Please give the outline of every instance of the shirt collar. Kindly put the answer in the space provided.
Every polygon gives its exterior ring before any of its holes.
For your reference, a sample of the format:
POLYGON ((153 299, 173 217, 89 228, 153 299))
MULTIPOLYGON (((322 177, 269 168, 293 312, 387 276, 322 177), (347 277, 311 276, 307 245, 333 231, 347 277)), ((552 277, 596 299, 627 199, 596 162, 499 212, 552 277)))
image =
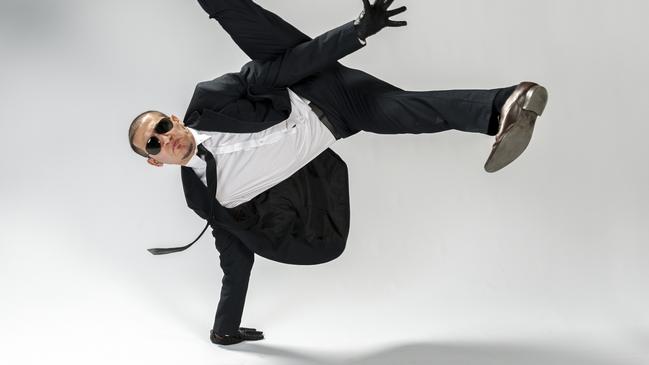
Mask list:
POLYGON ((211 138, 209 135, 203 134, 193 128, 187 127, 190 132, 191 132, 196 143, 196 147, 195 148, 192 156, 188 162, 184 166, 193 168, 204 167, 206 163, 196 154, 198 145, 203 143, 207 139, 211 138))

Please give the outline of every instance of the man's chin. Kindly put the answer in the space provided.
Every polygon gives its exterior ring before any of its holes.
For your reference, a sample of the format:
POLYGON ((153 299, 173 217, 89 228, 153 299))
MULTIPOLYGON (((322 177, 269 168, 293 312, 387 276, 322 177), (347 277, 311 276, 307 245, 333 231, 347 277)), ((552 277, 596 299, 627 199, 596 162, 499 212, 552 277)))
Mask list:
POLYGON ((182 166, 186 164, 187 163, 183 160, 179 160, 171 162, 167 163, 170 165, 182 166))
POLYGON ((186 152, 182 158, 181 161, 187 161, 184 163, 188 162, 195 148, 193 143, 189 143, 188 147, 186 152))

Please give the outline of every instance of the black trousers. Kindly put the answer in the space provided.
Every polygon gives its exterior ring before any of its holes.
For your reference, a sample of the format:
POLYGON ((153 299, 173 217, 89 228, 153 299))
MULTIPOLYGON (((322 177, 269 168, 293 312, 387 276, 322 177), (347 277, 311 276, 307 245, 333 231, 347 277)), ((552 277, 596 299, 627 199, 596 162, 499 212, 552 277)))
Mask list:
MULTIPOLYGON (((383 134, 420 133, 433 133, 452 129, 487 134, 488 125, 492 117, 494 97, 500 89, 467 90, 409 91, 400 89, 365 72, 338 64, 327 71, 329 76, 337 78, 341 82, 321 84, 326 89, 318 89, 318 93, 327 93, 337 100, 329 105, 321 105, 341 136, 347 137, 359 131, 364 131, 383 134)), ((204 10, 220 23, 240 48, 253 60, 265 60, 277 57, 287 49, 312 39, 273 13, 263 8, 250 0, 198 0, 204 10)), ((295 89, 296 93, 300 94, 299 89, 295 89)))

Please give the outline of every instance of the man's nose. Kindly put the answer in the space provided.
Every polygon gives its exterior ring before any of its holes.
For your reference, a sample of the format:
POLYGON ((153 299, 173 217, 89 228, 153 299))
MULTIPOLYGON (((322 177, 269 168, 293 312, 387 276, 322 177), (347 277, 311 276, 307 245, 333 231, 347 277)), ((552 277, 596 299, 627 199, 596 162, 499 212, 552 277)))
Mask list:
POLYGON ((169 135, 165 134, 161 135, 158 135, 158 137, 162 145, 162 147, 166 147, 171 141, 171 139, 169 135))

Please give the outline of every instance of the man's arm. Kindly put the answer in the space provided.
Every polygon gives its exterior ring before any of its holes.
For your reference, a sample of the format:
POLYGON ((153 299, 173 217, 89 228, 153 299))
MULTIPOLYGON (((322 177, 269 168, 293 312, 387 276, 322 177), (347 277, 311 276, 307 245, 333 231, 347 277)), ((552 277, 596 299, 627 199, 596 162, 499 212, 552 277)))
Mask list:
POLYGON ((364 46, 358 38, 354 24, 350 21, 313 39, 286 50, 283 54, 273 60, 265 61, 250 61, 241 68, 241 75, 250 85, 261 85, 271 87, 284 87, 289 86, 331 65, 338 60, 364 46))
POLYGON ((396 27, 405 26, 408 22, 391 20, 388 18, 406 11, 405 6, 392 10, 388 10, 394 0, 377 0, 371 5, 368 0, 363 0, 364 9, 356 20, 347 23, 310 40, 301 43, 287 50, 277 58, 264 61, 254 60, 244 65, 241 70, 241 74, 249 84, 271 87, 284 87, 289 86, 331 65, 338 60, 364 46, 366 38, 378 32, 385 27, 396 27))
POLYGON ((226 335, 233 336, 239 335, 239 327, 242 315, 249 281, 250 274, 254 261, 254 253, 251 251, 234 236, 220 228, 215 228, 212 233, 216 240, 216 245, 220 255, 220 265, 223 271, 221 294, 214 321, 213 333, 221 337, 226 335))

